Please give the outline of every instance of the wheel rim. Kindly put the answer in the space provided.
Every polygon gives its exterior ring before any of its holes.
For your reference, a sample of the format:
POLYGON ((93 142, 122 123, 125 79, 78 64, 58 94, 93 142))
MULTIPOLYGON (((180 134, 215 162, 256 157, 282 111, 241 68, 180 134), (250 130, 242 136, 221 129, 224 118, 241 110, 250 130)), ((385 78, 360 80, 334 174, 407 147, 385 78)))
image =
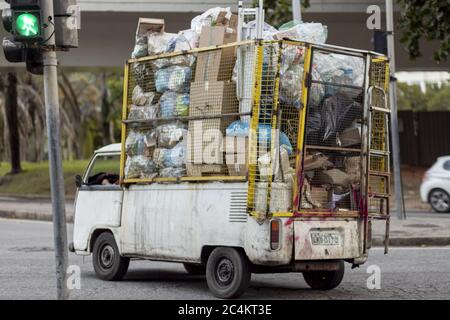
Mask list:
POLYGON ((445 192, 441 191, 436 191, 432 193, 430 201, 433 207, 438 210, 441 211, 445 211, 449 209, 450 205, 450 201, 449 197, 445 192))
POLYGON ((215 274, 217 283, 221 286, 227 286, 233 281, 234 277, 234 266, 231 260, 227 258, 222 258, 218 263, 216 266, 216 272, 215 274))
POLYGON ((100 252, 99 259, 100 264, 103 269, 107 269, 111 268, 114 262, 114 258, 115 254, 114 249, 111 245, 105 245, 101 250, 100 252))

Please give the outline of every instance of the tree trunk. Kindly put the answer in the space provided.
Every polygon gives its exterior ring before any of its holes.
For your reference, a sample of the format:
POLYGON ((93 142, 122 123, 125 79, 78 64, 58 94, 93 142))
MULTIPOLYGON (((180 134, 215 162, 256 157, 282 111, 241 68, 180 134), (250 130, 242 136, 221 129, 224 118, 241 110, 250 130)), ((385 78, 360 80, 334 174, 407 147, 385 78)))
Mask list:
POLYGON ((101 73, 101 118, 102 130, 103 144, 106 145, 111 143, 110 134, 110 128, 109 119, 110 107, 108 101, 108 90, 106 80, 106 72, 101 73))
POLYGON ((19 125, 18 120, 18 114, 17 91, 17 78, 16 74, 12 72, 7 72, 7 79, 5 101, 6 116, 7 120, 9 135, 10 152, 11 168, 11 173, 14 174, 21 172, 20 147, 19 125))

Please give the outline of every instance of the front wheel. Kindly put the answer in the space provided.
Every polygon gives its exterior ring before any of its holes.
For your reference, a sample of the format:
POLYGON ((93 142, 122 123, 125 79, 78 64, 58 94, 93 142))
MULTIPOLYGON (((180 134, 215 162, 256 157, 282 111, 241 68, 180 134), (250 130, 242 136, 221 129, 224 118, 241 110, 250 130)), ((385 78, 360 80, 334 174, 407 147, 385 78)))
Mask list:
POLYGON ((249 285, 251 277, 250 266, 247 257, 241 252, 234 248, 224 247, 215 248, 207 260, 206 275, 207 283, 210 290, 216 297, 225 299, 236 298, 242 295, 247 289, 249 285))
POLYGON ((108 232, 103 232, 95 241, 93 251, 93 266, 97 275, 100 279, 110 281, 121 280, 125 275, 128 269, 129 263, 129 258, 127 258, 120 256, 118 248, 113 235, 108 232))
POLYGON ((340 261, 338 270, 328 271, 311 271, 303 272, 303 276, 306 282, 312 289, 317 290, 330 290, 336 288, 340 284, 343 279, 345 271, 345 266, 343 261, 340 261))
POLYGON ((439 189, 435 189, 433 190, 432 190, 429 196, 429 202, 434 211, 440 213, 446 213, 450 212, 450 196, 443 190, 439 189))

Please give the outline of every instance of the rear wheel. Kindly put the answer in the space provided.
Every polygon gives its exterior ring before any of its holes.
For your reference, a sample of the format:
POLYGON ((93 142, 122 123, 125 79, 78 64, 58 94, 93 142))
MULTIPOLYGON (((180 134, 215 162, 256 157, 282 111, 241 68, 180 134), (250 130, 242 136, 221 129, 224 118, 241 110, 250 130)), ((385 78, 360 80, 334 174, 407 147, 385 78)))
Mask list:
POLYGON ((113 235, 108 232, 103 232, 95 241, 93 251, 93 266, 97 275, 100 279, 109 281, 120 280, 124 277, 128 269, 129 263, 129 258, 127 258, 120 256, 118 248, 113 235))
POLYGON ((210 290, 215 296, 223 299, 236 298, 242 295, 247 289, 249 285, 251 277, 250 266, 246 256, 241 252, 233 248, 224 247, 220 247, 213 250, 207 261, 206 274, 207 283, 210 290))
POLYGON ((187 263, 183 263, 183 265, 185 269, 189 274, 194 275, 204 275, 206 272, 206 266, 201 264, 187 263))
POLYGON ((435 189, 430 192, 429 198, 429 202, 432 207, 434 211, 441 213, 446 213, 450 212, 450 197, 446 191, 439 189, 435 189))
POLYGON ((303 276, 306 282, 312 289, 317 290, 330 290, 336 288, 341 282, 344 276, 345 270, 344 262, 340 261, 338 270, 328 271, 311 271, 303 272, 303 276))

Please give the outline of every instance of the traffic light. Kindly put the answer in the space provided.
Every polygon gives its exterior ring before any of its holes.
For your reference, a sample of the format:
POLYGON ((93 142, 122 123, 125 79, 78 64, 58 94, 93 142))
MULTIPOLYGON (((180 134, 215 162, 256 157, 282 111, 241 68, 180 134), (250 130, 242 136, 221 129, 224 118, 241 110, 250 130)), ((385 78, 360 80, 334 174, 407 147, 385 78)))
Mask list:
POLYGON ((43 25, 41 15, 41 5, 40 0, 9 0, 10 5, 10 9, 3 10, 2 15, 3 24, 6 31, 12 34, 14 41, 20 41, 30 43, 39 42, 42 38, 42 29, 43 25))
POLYGON ((43 60, 40 46, 43 34, 42 29, 44 27, 41 15, 41 0, 9 0, 10 8, 3 9, 2 16, 2 20, 5 30, 11 34, 11 36, 5 37, 2 42, 2 45, 6 60, 13 63, 22 62, 26 62, 26 67, 28 71, 34 74, 42 74, 43 70, 43 60))

